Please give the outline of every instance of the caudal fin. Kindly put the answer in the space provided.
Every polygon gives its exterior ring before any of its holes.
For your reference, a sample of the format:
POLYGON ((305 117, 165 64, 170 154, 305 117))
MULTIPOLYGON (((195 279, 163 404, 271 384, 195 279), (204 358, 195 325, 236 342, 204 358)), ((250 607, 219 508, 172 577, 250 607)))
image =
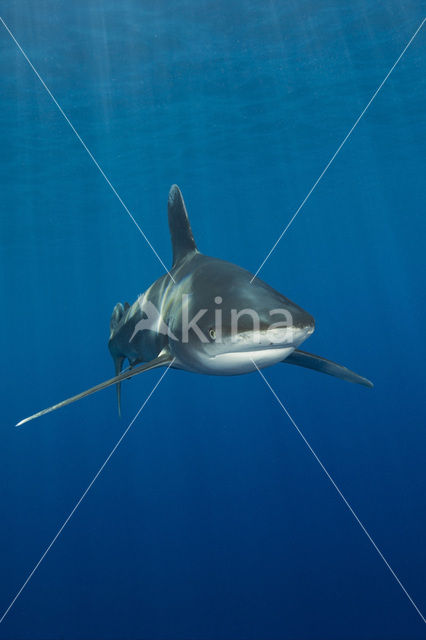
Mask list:
MULTIPOLYGON (((116 378, 121 373, 122 367, 124 361, 124 357, 116 357, 114 359, 116 378)), ((121 417, 121 382, 117 382, 116 385, 117 398, 118 412, 119 417, 121 417)))

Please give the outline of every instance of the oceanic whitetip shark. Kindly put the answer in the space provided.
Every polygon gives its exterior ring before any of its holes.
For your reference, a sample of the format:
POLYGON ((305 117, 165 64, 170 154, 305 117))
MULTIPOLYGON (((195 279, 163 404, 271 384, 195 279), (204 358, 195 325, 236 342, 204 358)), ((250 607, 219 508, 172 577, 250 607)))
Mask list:
POLYGON ((199 252, 195 243, 182 194, 174 184, 170 189, 168 201, 168 217, 173 253, 173 264, 171 270, 153 283, 132 305, 117 303, 113 311, 110 324, 109 348, 115 364, 116 376, 81 393, 22 420, 17 426, 110 386, 116 384, 120 411, 120 383, 145 371, 166 366, 202 374, 233 375, 246 373, 282 362, 308 368, 369 387, 373 386, 371 381, 330 360, 296 349, 314 330, 314 320, 311 315, 243 268, 220 259, 206 256, 199 252), (126 358, 131 369, 121 371, 126 358), (277 323, 277 314, 286 319, 277 323))

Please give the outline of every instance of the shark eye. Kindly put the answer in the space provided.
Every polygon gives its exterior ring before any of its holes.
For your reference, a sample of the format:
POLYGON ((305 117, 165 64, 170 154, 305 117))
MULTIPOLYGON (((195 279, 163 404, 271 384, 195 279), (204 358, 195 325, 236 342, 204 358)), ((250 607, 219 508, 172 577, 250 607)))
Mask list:
POLYGON ((215 329, 211 328, 209 331, 210 338, 214 340, 216 336, 216 334, 215 329))

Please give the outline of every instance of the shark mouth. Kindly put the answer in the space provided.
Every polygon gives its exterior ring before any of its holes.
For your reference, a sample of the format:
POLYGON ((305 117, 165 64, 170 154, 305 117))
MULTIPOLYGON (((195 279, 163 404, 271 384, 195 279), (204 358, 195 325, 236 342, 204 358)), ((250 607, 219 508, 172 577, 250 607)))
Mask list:
POLYGON ((256 367, 263 368, 277 363, 283 361, 295 350, 295 346, 268 346, 265 348, 249 349, 218 354, 207 359, 204 363, 207 373, 219 375, 236 375, 256 370, 256 367))

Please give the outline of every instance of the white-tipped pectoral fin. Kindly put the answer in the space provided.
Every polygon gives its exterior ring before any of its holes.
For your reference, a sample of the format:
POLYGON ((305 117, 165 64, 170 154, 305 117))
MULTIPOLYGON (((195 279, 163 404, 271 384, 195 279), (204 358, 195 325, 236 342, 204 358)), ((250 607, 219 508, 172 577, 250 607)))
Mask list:
POLYGON ((345 367, 336 363, 316 355, 301 351, 296 350, 281 362, 308 368, 336 377, 353 383, 362 385, 371 388, 374 386, 371 381, 359 375, 345 367))
POLYGON ((133 377, 143 372, 159 367, 166 366, 171 363, 173 359, 168 352, 160 355, 157 358, 147 363, 131 369, 80 393, 57 404, 47 408, 24 419, 17 423, 16 426, 20 426, 27 422, 77 401, 87 396, 102 390, 108 387, 133 377))

